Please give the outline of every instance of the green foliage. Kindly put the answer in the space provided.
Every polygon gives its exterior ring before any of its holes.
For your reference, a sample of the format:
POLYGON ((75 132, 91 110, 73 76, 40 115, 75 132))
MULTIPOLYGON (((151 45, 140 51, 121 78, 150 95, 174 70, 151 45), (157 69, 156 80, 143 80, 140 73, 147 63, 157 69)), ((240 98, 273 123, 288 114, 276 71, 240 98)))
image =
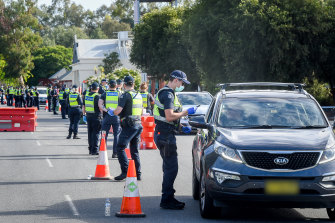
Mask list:
POLYGON ((0 80, 4 80, 5 74, 4 70, 6 66, 7 65, 5 59, 4 61, 4 57, 1 53, 0 56, 0 80))
POLYGON ((73 26, 69 27, 62 26, 58 26, 54 28, 48 28, 50 29, 44 31, 45 33, 43 40, 45 46, 50 46, 61 45, 67 48, 73 48, 74 40, 74 36, 76 35, 78 39, 88 39, 88 37, 82 28, 77 27, 73 26))
POLYGON ((101 28, 105 34, 108 38, 117 38, 117 33, 115 32, 124 31, 130 31, 131 29, 130 25, 122 22, 120 22, 111 18, 111 17, 112 16, 106 15, 104 22, 102 24, 102 28, 101 28))
POLYGON ((147 72, 150 76, 154 76, 160 78, 164 78, 168 77, 168 74, 177 69, 182 70, 187 74, 192 83, 195 83, 194 89, 200 81, 200 76, 195 62, 191 60, 188 50, 184 44, 182 37, 182 29, 183 21, 187 13, 187 11, 183 8, 176 8, 167 7, 160 10, 154 10, 151 12, 143 15, 141 23, 137 25, 134 30, 134 36, 132 50, 130 55, 132 63, 136 64, 138 68, 147 72))
POLYGON ((319 81, 315 77, 309 78, 305 77, 303 81, 307 85, 305 88, 307 92, 314 96, 317 101, 323 106, 335 105, 334 104, 334 102, 332 100, 332 95, 328 85, 319 81))
POLYGON ((118 57, 119 57, 119 54, 117 52, 113 52, 109 54, 104 55, 106 56, 103 60, 103 65, 102 65, 104 69, 104 73, 108 74, 113 72, 116 68, 121 66, 122 65, 118 57))
POLYGON ((63 68, 69 69, 69 66, 72 62, 72 48, 66 48, 63 46, 56 45, 58 46, 52 46, 40 48, 36 50, 33 54, 34 58, 33 61, 36 67, 32 71, 33 77, 28 80, 29 85, 37 85, 40 78, 48 78, 52 75, 58 71, 63 68))

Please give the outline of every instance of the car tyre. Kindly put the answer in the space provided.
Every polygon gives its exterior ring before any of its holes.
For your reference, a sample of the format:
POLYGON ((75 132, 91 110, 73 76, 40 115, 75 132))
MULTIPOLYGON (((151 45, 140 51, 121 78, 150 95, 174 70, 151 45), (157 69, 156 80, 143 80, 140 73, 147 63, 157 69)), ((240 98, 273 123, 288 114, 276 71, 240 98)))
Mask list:
POLYGON ((330 220, 334 221, 335 219, 335 208, 327 208, 327 213, 329 217, 330 220))
POLYGON ((196 176, 195 165, 194 166, 194 162, 193 160, 193 164, 192 179, 192 195, 194 200, 199 200, 200 196, 200 185, 199 181, 196 176))
POLYGON ((200 213, 203 218, 215 218, 219 216, 221 211, 221 208, 215 207, 214 204, 214 200, 210 196, 207 190, 205 181, 205 177, 203 173, 201 173, 200 190, 200 194, 199 192, 200 198, 200 213))

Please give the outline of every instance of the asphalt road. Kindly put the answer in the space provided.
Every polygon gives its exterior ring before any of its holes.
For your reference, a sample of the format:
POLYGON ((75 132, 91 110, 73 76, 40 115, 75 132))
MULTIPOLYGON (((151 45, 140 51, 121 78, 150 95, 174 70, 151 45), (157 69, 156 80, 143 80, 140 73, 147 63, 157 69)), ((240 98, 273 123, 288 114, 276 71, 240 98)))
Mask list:
MULTIPOLYGON (((162 162, 158 150, 140 150, 143 178, 139 183, 142 211, 148 216, 144 218, 120 219, 113 215, 120 210, 125 182, 103 181, 92 181, 87 179, 88 175, 94 175, 97 162, 97 156, 88 155, 86 125, 81 125, 79 131, 80 140, 66 139, 68 126, 68 120, 62 120, 60 116, 55 116, 48 112, 38 111, 38 126, 36 132, 0 132, 0 222, 124 222, 225 222, 282 222, 287 221, 296 222, 327 221, 328 219, 325 209, 231 209, 223 210, 221 218, 213 220, 202 219, 199 213, 199 206, 198 201, 194 201, 191 196, 191 175, 192 171, 191 148, 193 136, 177 136, 179 159, 179 171, 175 186, 177 198, 186 202, 186 208, 180 211, 164 210, 159 208, 162 174, 161 168, 162 162), (111 199, 111 217, 104 217, 104 205, 106 197, 111 199)), ((108 158, 111 173, 114 177, 121 172, 117 159, 108 158)), ((110 150, 112 139, 108 139, 110 150)), ((111 157, 111 151, 108 151, 109 157, 111 157)))

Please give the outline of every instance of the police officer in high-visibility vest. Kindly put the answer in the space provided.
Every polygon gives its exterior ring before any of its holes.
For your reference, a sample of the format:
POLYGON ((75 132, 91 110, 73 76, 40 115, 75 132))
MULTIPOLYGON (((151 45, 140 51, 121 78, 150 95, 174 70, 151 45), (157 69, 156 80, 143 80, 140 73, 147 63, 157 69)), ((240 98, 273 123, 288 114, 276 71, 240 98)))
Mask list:
POLYGON ((101 129, 101 125, 102 115, 98 106, 100 97, 98 92, 99 90, 99 84, 95 82, 91 86, 91 91, 87 91, 84 102, 83 110, 83 114, 86 115, 87 119, 88 142, 89 146, 89 154, 94 155, 98 155, 99 137, 101 129))
POLYGON ((117 154, 121 169, 121 174, 113 179, 118 180, 122 180, 127 177, 128 159, 126 154, 125 149, 129 142, 131 156, 135 163, 136 170, 137 174, 137 179, 141 181, 141 167, 139 153, 140 135, 143 128, 141 124, 142 104, 142 98, 139 92, 134 91, 135 79, 131 76, 126 76, 124 79, 124 85, 125 91, 119 98, 119 102, 117 107, 115 110, 111 108, 104 108, 103 111, 107 112, 111 116, 116 115, 120 115, 122 129, 117 146, 117 154))
POLYGON ((21 96, 21 89, 19 86, 16 90, 16 92, 15 97, 16 95, 15 100, 15 107, 22 107, 21 96))
POLYGON ((152 94, 147 91, 148 89, 147 83, 143 82, 140 86, 140 91, 143 101, 143 113, 147 113, 151 115, 152 115, 152 107, 154 104, 154 99, 152 95, 152 94))
POLYGON ((73 85, 73 90, 69 95, 67 102, 69 106, 69 116, 70 122, 69 129, 69 133, 67 137, 67 139, 70 139, 73 132, 73 139, 81 139, 77 136, 78 134, 78 127, 80 119, 82 112, 81 108, 83 103, 80 94, 79 94, 77 85, 73 85))
POLYGON ((68 102, 67 104, 67 99, 70 93, 70 88, 69 88, 65 85, 64 84, 65 90, 65 95, 64 93, 63 98, 65 99, 66 107, 65 105, 66 111, 66 115, 68 115, 69 107, 68 102))
POLYGON ((123 91, 122 87, 123 83, 122 79, 117 79, 116 82, 117 82, 116 89, 118 92, 122 94, 123 92, 123 91))
POLYGON ((58 99, 61 106, 61 111, 62 119, 67 119, 66 116, 67 103, 66 102, 67 97, 66 96, 65 87, 61 87, 63 88, 59 91, 58 99))
POLYGON ((52 89, 52 85, 50 84, 49 84, 47 89, 47 93, 48 107, 48 111, 51 112, 51 106, 52 102, 51 99, 52 101, 51 93, 52 89))
MULTIPOLYGON (((115 116, 115 115, 111 116, 104 112, 103 117, 104 117, 102 123, 102 130, 107 132, 106 133, 106 141, 107 143, 107 139, 111 126, 113 129, 113 133, 114 137, 113 142, 113 151, 112 158, 117 158, 117 152, 116 148, 118 141, 119 135, 121 131, 120 123, 120 119, 119 116, 115 116)), ((102 112, 105 108, 110 108, 115 110, 117 108, 119 97, 121 94, 117 91, 116 90, 116 81, 114 80, 110 80, 109 85, 110 89, 105 92, 105 93, 101 95, 99 102, 99 107, 102 112)))
POLYGON ((160 207, 167 209, 172 209, 176 210, 183 209, 186 204, 175 199, 174 195, 175 191, 173 185, 177 175, 178 171, 177 146, 175 134, 178 127, 180 118, 189 114, 194 114, 197 107, 193 107, 187 110, 182 111, 181 105, 175 93, 184 89, 184 84, 190 84, 185 73, 176 69, 170 75, 168 84, 157 92, 155 100, 154 111, 153 110, 156 125, 154 135, 154 139, 157 146, 160 151, 160 154, 163 160, 163 173, 162 194, 160 207))
POLYGON ((0 89, 0 94, 1 104, 4 104, 4 91, 5 91, 3 86, 1 86, 0 89))
POLYGON ((34 90, 32 90, 32 94, 34 103, 34 106, 37 107, 38 110, 40 110, 40 108, 39 103, 40 105, 39 100, 39 91, 38 93, 36 86, 34 90))
POLYGON ((13 101, 15 93, 15 90, 11 85, 8 90, 7 88, 7 106, 13 106, 13 101))

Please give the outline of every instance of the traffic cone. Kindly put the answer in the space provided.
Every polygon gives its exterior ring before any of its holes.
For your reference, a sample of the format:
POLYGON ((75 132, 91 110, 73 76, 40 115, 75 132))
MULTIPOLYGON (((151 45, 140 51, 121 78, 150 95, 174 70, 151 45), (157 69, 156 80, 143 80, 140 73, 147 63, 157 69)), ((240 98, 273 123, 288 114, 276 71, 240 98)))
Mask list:
POLYGON ((59 105, 59 111, 61 111, 61 105, 59 105))
POLYGON ((125 148, 125 150, 128 160, 129 160, 133 159, 131 157, 130 149, 129 148, 125 148))
POLYGON ((93 180, 109 180, 113 178, 110 175, 108 160, 108 156, 107 152, 105 138, 106 134, 105 130, 104 132, 103 130, 101 139, 99 155, 96 168, 95 176, 90 179, 93 180))
POLYGON ((134 160, 130 160, 129 163, 128 170, 124 192, 123 198, 121 206, 121 210, 115 214, 118 217, 145 217, 145 215, 141 210, 140 198, 137 180, 135 165, 134 160))
POLYGON ((15 99, 14 97, 12 106, 15 107, 15 99))
POLYGON ((48 100, 46 100, 45 112, 46 111, 47 112, 49 108, 48 107, 48 100))

